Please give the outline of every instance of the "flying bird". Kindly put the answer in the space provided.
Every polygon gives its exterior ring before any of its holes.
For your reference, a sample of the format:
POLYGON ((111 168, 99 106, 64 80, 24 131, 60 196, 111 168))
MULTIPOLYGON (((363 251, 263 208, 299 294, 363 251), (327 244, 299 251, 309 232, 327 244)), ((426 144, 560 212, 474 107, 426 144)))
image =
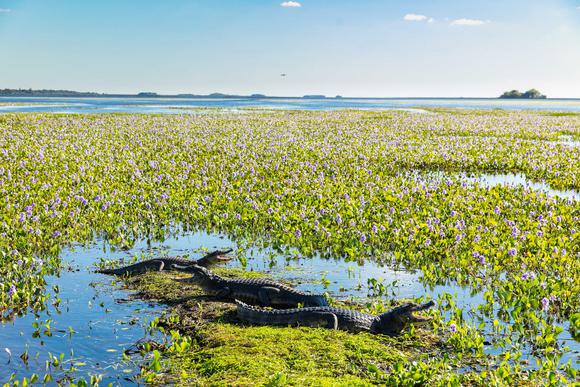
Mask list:
POLYGON ((281 75, 280 73, 280 76, 285 77, 288 75, 286 73, 282 73, 281 75))

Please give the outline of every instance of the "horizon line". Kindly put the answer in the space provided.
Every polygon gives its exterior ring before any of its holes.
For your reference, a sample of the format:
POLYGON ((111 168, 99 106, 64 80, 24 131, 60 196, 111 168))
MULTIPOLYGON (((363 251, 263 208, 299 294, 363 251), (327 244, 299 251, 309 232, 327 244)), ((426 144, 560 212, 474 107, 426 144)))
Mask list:
MULTIPOLYGON (((5 88, 0 90, 0 98, 31 98, 38 97, 42 98, 43 96, 33 95, 28 96, 24 95, 11 96, 2 94, 2 92, 7 90, 18 91, 43 92, 51 92, 55 94, 59 92, 66 93, 89 94, 95 94, 92 96, 79 96, 76 98, 80 98, 101 97, 99 98, 114 97, 151 98, 199 98, 203 97, 218 98, 251 98, 258 99, 263 98, 286 99, 302 99, 306 98, 311 99, 489 99, 542 100, 579 100, 580 97, 548 97, 540 99, 526 98, 508 98, 473 96, 454 96, 450 97, 434 96, 413 96, 407 97, 385 96, 366 96, 362 97, 346 96, 339 94, 331 96, 323 94, 312 93, 301 95, 288 96, 278 95, 268 95, 257 92, 249 94, 233 94, 221 92, 214 92, 207 94, 197 94, 189 92, 170 94, 161 94, 157 92, 149 91, 142 91, 130 93, 118 93, 90 91, 80 91, 64 89, 41 89, 21 88, 17 89, 5 88)), ((44 96, 46 98, 75 98, 75 96, 60 96, 44 96)))

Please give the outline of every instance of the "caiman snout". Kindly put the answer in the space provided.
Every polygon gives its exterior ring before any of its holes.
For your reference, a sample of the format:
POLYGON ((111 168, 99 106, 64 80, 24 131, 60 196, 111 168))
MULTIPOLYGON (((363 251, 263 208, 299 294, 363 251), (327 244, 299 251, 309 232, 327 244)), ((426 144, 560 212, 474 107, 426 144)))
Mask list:
POLYGON ((432 319, 429 317, 420 316, 413 314, 416 312, 428 309, 434 306, 435 302, 432 300, 422 304, 408 303, 395 308, 379 316, 378 324, 376 324, 375 329, 378 333, 391 334, 389 335, 397 334, 404 329, 407 324, 411 323, 415 324, 428 322, 432 319))

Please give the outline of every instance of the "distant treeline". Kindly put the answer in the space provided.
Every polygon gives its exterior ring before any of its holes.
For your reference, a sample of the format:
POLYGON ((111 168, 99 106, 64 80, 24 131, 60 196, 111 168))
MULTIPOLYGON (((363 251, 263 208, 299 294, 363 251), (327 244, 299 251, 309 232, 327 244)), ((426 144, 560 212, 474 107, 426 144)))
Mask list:
MULTIPOLYGON (((262 94, 240 95, 234 95, 219 93, 213 93, 205 95, 189 94, 184 94, 164 95, 153 92, 142 92, 135 94, 114 94, 108 93, 82 92, 67 90, 62 90, 44 89, 40 90, 26 89, 0 89, 0 97, 94 97, 141 98, 158 98, 162 97, 169 98, 252 98, 256 99, 263 98, 296 98, 294 97, 273 97, 262 94)), ((323 95, 306 95, 302 98, 313 98, 322 99, 327 97, 323 95)), ((340 95, 335 98, 342 98, 340 95)))
POLYGON ((503 98, 510 99, 508 98, 521 99, 543 99, 547 98, 546 95, 541 94, 538 90, 534 89, 531 89, 523 93, 517 90, 513 90, 504 92, 499 98, 503 98))
POLYGON ((43 89, 45 90, 22 89, 0 89, 0 96, 16 96, 14 97, 23 96, 25 97, 30 96, 57 97, 77 97, 81 96, 94 97, 103 96, 106 94, 102 94, 93 92, 81 92, 66 90, 51 90, 43 89))
POLYGON ((219 93, 214 93, 206 95, 187 94, 161 95, 154 92, 141 92, 137 94, 114 94, 108 93, 82 92, 67 90, 62 90, 44 89, 40 90, 26 89, 0 89, 0 96, 9 97, 103 97, 146 98, 166 97, 177 98, 242 98, 265 98, 266 96, 262 94, 253 94, 249 96, 232 95, 219 93))

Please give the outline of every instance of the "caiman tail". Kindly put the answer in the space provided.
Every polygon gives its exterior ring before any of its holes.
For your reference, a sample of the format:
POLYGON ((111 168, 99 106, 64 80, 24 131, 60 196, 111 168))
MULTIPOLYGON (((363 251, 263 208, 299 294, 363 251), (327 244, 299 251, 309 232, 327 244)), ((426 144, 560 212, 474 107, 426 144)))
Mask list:
POLYGON ((336 315, 324 311, 325 307, 294 308, 292 309, 271 309, 273 310, 259 308, 248 305, 236 299, 237 309, 237 314, 240 319, 249 323, 259 325, 303 326, 314 327, 324 327, 334 329, 338 329, 338 323, 336 315))

